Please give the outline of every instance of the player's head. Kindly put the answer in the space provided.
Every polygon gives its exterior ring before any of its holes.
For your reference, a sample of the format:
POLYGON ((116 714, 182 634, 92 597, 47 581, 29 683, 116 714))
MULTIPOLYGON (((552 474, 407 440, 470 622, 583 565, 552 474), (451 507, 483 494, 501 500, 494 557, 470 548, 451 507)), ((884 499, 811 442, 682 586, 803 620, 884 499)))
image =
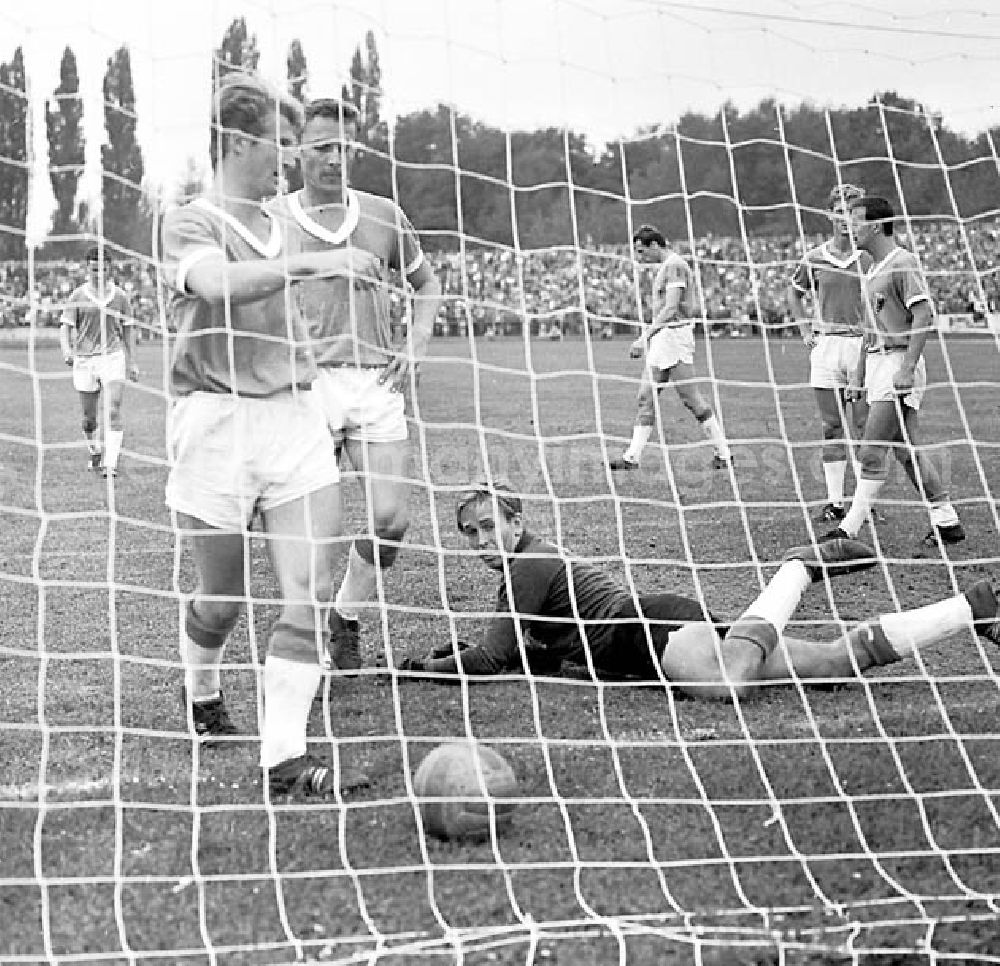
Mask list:
POLYGON ((103 277, 107 269, 107 263, 99 247, 95 245, 88 248, 84 255, 84 263, 87 270, 88 278, 93 281, 103 277))
POLYGON ((456 512, 458 529, 466 536, 472 549, 479 551, 484 563, 492 569, 502 570, 502 557, 513 553, 524 531, 522 502, 506 481, 496 478, 491 482, 479 479, 460 495, 456 512))
POLYGON ((283 172, 283 167, 291 163, 302 120, 302 108, 292 97, 253 75, 235 72, 222 77, 213 95, 210 155, 213 170, 218 171, 223 162, 238 162, 240 173, 251 192, 260 191, 261 198, 277 192, 283 172))
POLYGON ((830 212, 835 234, 842 237, 849 236, 848 220, 851 207, 865 196, 864 190, 856 185, 847 183, 837 183, 831 190, 828 196, 827 207, 830 212))
POLYGON ((300 137, 300 152, 303 180, 312 190, 322 192, 336 192, 348 184, 351 163, 357 139, 358 113, 354 105, 335 98, 319 98, 309 102, 305 109, 305 120, 300 137))
POLYGON ((879 236, 893 237, 895 212, 891 203, 883 197, 875 196, 868 196, 860 199, 851 206, 850 213, 851 231, 856 245, 860 248, 868 250, 879 236))
POLYGON ((667 243, 665 237, 659 229, 649 224, 642 224, 634 233, 632 239, 633 252, 639 262, 659 261, 667 247, 667 243))

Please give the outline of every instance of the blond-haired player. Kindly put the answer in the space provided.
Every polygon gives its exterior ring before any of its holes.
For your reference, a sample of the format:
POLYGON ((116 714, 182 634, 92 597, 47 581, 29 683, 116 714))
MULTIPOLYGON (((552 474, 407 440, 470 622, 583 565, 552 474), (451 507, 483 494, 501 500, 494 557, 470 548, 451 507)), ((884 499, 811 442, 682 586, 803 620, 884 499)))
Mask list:
POLYGON ((357 137, 357 114, 352 104, 324 97, 307 103, 300 142, 303 189, 277 199, 271 207, 284 225, 289 253, 358 250, 372 255, 378 267, 376 280, 361 283, 345 278, 311 280, 298 287, 299 300, 318 367, 315 395, 335 442, 356 472, 362 473, 373 524, 373 536, 354 540, 349 552, 347 568, 330 613, 330 662, 335 669, 350 671, 362 666, 359 636, 359 610, 376 592, 378 573, 393 564, 408 526, 408 431, 403 394, 414 368, 426 353, 442 291, 407 216, 393 200, 354 189, 350 184, 350 167, 357 137), (413 286, 413 316, 402 344, 394 343, 391 326, 390 271, 413 286))
MULTIPOLYGON (((845 392, 854 383, 862 350, 865 311, 861 280, 863 275, 871 266, 871 256, 852 245, 848 223, 850 205, 864 197, 864 190, 854 185, 841 183, 831 190, 828 203, 833 225, 833 238, 807 251, 795 269, 787 293, 787 303, 810 353, 810 382, 821 419, 824 441, 822 461, 827 501, 820 514, 821 521, 835 523, 844 518, 845 483, 848 455, 844 418, 848 405, 845 392), (812 297, 811 311, 806 310, 806 297, 812 297)), ((855 438, 862 437, 868 408, 862 399, 856 399, 852 406, 855 438)))
POLYGON ((339 473, 325 424, 310 395, 317 372, 289 282, 313 276, 372 274, 375 260, 368 254, 346 251, 287 256, 280 226, 261 204, 278 190, 283 168, 296 146, 302 111, 296 102, 252 76, 233 74, 224 78, 214 95, 210 148, 214 175, 209 193, 167 213, 162 226, 163 271, 170 286, 177 333, 169 375, 174 401, 169 423, 171 466, 166 495, 181 535, 193 555, 198 584, 185 609, 181 644, 189 722, 198 737, 210 743, 235 735, 221 692, 220 667, 226 639, 241 611, 250 520, 260 518, 279 588, 282 609, 271 631, 263 671, 264 708, 259 757, 270 793, 325 797, 368 781, 359 771, 331 768, 307 753, 306 724, 313 697, 322 679, 336 539, 340 531, 339 473))

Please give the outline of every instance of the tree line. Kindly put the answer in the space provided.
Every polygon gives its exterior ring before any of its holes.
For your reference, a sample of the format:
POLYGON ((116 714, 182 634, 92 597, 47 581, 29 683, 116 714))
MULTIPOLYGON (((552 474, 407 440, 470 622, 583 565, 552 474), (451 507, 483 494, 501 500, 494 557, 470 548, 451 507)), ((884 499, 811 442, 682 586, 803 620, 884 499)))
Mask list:
MULTIPOLYGON (((688 111, 675 124, 644 127, 625 140, 594 147, 581 132, 556 128, 506 132, 443 103, 396 118, 391 127, 382 117, 382 76, 374 33, 370 31, 355 49, 341 96, 359 109, 359 151, 351 178, 357 187, 398 198, 430 249, 482 244, 534 248, 558 245, 623 244, 638 223, 655 222, 672 238, 821 232, 827 193, 837 181, 858 183, 890 198, 907 218, 972 217, 995 210, 1000 187, 996 128, 970 138, 948 129, 937 114, 895 91, 876 92, 865 106, 832 110, 804 104, 790 110, 768 99, 743 112, 727 101, 713 116, 688 111)), ((108 59, 103 84, 105 142, 101 148, 101 210, 92 213, 77 194, 84 167, 83 111, 75 53, 67 45, 60 64, 60 82, 44 105, 50 179, 56 204, 47 241, 38 257, 62 257, 80 252, 81 234, 100 231, 113 246, 149 255, 157 213, 165 202, 184 200, 204 189, 205 174, 192 158, 177 191, 170 199, 148 183, 135 127, 138 114, 128 46, 122 46, 108 59)), ((0 259, 24 258, 29 188, 29 111, 24 53, 18 48, 9 62, 0 64, 0 259)), ((212 58, 213 83, 230 71, 256 71, 259 55, 256 38, 241 16, 230 24, 212 58)), ((287 54, 287 89, 301 101, 308 90, 309 64, 302 41, 293 40, 287 54)), ((294 172, 289 187, 301 184, 294 172)))

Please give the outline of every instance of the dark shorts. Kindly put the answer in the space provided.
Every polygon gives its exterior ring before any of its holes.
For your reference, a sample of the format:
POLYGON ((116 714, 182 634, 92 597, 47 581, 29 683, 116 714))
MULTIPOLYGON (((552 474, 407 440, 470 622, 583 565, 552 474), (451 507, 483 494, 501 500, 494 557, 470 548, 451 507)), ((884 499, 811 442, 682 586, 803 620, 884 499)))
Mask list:
MULTIPOLYGON (((709 621, 718 624, 714 617, 697 600, 673 594, 640 595, 639 609, 647 624, 643 622, 633 600, 628 602, 616 616, 624 622, 613 625, 611 632, 591 644, 591 653, 595 669, 600 677, 619 678, 636 678, 644 680, 660 680, 659 663, 670 634, 687 623, 709 621)), ((719 633, 723 637, 727 628, 719 626, 719 633)))

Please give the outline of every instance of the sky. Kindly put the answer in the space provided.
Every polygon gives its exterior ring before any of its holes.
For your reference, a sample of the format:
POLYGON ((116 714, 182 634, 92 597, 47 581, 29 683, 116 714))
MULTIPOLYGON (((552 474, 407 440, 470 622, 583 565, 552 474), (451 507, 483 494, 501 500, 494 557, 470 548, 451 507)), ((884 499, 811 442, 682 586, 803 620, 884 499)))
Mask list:
POLYGON ((970 135, 1000 124, 1000 0, 953 0, 959 10, 937 0, 871 0, 833 4, 812 0, 400 0, 12 0, 0 9, 0 61, 8 60, 18 44, 24 48, 35 113, 35 166, 28 232, 33 241, 45 236, 53 203, 45 166, 44 103, 58 84, 61 53, 69 44, 78 58, 89 166, 80 192, 87 197, 99 193, 99 150, 104 138, 101 86, 109 55, 124 42, 130 49, 137 101, 138 133, 148 177, 169 193, 181 179, 190 158, 206 170, 210 56, 234 16, 244 16, 259 45, 261 73, 284 84, 287 48, 293 38, 301 40, 310 71, 310 94, 339 93, 353 51, 370 28, 375 33, 382 69, 383 115, 389 118, 443 102, 507 130, 564 125, 587 135, 595 146, 630 135, 643 126, 670 123, 688 109, 711 114, 727 99, 746 109, 768 96, 786 105, 858 106, 878 90, 895 90, 942 114, 948 127, 970 135))

